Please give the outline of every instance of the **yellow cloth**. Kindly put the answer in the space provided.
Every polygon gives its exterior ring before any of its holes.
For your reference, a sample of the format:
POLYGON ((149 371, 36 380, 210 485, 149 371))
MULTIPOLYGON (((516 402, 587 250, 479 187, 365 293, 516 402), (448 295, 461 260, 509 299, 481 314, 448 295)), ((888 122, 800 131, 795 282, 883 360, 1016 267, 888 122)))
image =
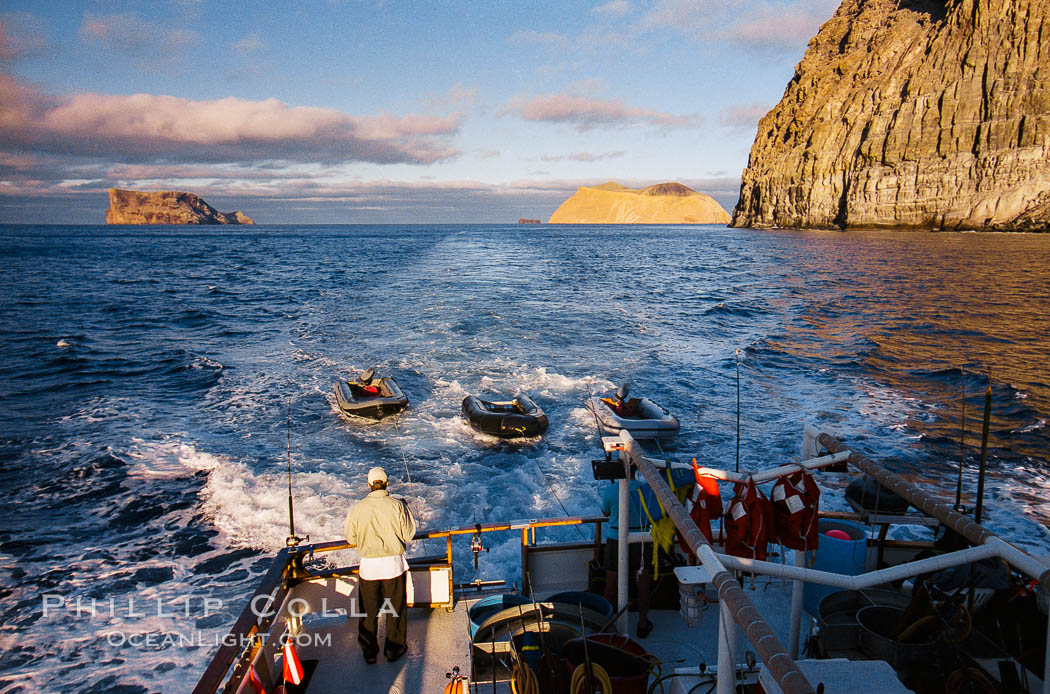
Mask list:
MULTIPOLYGON (((641 488, 638 492, 642 508, 651 523, 650 533, 653 539, 654 549, 652 553, 653 569, 653 578, 659 578, 659 552, 654 550, 658 549, 666 553, 672 550, 676 529, 673 522, 657 497, 657 502, 661 512, 661 517, 657 520, 653 519, 646 503, 641 488)), ((680 502, 684 503, 686 497, 688 493, 688 484, 676 489, 673 481, 670 468, 664 468, 669 486, 680 502)))

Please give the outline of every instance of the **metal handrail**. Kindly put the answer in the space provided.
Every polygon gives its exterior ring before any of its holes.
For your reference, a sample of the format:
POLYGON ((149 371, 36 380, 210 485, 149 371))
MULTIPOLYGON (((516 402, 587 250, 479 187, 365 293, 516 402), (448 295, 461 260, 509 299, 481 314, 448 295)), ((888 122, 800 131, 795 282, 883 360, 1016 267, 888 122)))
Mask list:
MULTIPOLYGON (((712 584, 717 588, 720 602, 736 624, 742 628, 764 664, 785 694, 813 694, 815 690, 732 575, 721 563, 701 531, 653 464, 648 459, 628 431, 619 433, 624 443, 623 452, 648 482, 676 527, 712 575, 712 584)), ((736 664, 725 658, 721 642, 719 656, 719 691, 727 691, 723 683, 732 683, 724 669, 729 668, 735 673, 736 664)))
MULTIPOLYGON (((679 530, 704 564, 708 564, 715 576, 712 582, 719 587, 720 598, 725 580, 719 577, 726 568, 855 590, 913 577, 931 571, 974 562, 989 557, 999 557, 1019 571, 1038 579, 1040 591, 1050 591, 1050 568, 935 497, 922 491, 863 455, 849 450, 842 441, 808 426, 806 433, 826 449, 875 479, 880 484, 904 498, 919 510, 936 519, 977 546, 855 576, 848 576, 796 566, 791 566, 715 553, 695 524, 664 482, 652 462, 644 456, 628 433, 620 434, 626 441, 623 450, 655 491, 679 530)), ((746 624, 754 615, 764 628, 765 623, 749 603, 733 607, 735 621, 742 626, 765 664, 774 672, 758 640, 774 639, 767 644, 781 648, 775 636, 763 634, 763 630, 746 624)), ((1048 638, 1045 656, 1043 694, 1050 694, 1050 624, 1048 620, 1048 638)), ((770 659, 792 660, 788 653, 777 653, 766 647, 770 659)), ((757 473, 755 478, 772 479, 768 473, 757 473)), ((740 589, 734 579, 730 587, 740 589)), ((793 615, 799 613, 793 604, 793 615)))

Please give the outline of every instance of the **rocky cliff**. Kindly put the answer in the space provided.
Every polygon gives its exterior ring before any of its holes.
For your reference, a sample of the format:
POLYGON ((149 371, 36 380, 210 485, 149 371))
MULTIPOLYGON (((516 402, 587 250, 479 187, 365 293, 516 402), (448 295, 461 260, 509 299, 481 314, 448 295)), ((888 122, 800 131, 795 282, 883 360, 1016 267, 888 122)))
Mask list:
POLYGON ((140 192, 109 188, 110 206, 106 213, 107 224, 143 224, 162 225, 254 224, 253 220, 239 211, 231 213, 220 213, 198 196, 191 193, 171 191, 157 192, 140 192))
POLYGON ((1050 225, 1050 2, 1045 0, 846 0, 811 42, 779 104, 761 120, 744 176, 732 225, 834 228, 891 227, 1003 230, 1047 230, 1050 225))
POLYGON ((638 190, 626 188, 616 183, 611 182, 597 187, 582 187, 562 204, 548 220, 548 224, 729 224, 730 216, 715 200, 678 183, 665 183, 638 190))

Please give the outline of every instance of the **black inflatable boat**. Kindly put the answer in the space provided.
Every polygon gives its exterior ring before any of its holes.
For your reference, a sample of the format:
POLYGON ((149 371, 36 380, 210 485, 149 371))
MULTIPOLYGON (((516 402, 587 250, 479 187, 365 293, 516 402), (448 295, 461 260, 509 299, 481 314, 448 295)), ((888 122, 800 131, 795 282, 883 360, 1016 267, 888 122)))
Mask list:
POLYGON ((519 438, 539 436, 547 430, 549 423, 548 418, 540 407, 526 395, 519 395, 509 402, 492 402, 484 401, 475 396, 467 396, 462 403, 463 415, 474 429, 483 433, 503 438, 519 438))
POLYGON ((337 404, 341 411, 348 415, 378 420, 401 412, 408 407, 409 401, 393 378, 389 377, 375 378, 373 369, 369 369, 361 374, 357 381, 343 381, 337 382, 334 389, 337 404))

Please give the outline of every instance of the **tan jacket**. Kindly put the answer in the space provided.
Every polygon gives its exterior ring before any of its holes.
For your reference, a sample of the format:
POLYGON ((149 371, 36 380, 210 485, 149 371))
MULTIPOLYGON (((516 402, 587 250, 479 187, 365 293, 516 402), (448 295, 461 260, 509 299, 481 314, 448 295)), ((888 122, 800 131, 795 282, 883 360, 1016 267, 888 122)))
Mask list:
POLYGON ((387 490, 377 490, 371 492, 362 500, 352 506, 344 523, 344 530, 348 543, 356 544, 359 556, 367 558, 377 558, 398 555, 404 553, 407 545, 416 532, 416 523, 406 502, 390 496, 387 490))

